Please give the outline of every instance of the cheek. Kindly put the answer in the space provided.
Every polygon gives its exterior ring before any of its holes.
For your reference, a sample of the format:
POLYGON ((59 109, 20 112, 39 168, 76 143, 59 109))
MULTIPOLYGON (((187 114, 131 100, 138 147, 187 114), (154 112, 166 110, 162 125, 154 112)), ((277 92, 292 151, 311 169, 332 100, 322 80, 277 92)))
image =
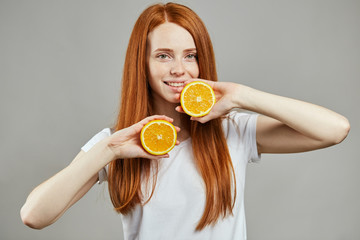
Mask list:
POLYGON ((189 74, 192 78, 198 78, 199 76, 199 68, 197 63, 192 63, 194 64, 190 64, 186 67, 188 68, 186 69, 189 74))
POLYGON ((155 63, 157 62, 152 62, 150 61, 148 66, 148 70, 149 78, 153 80, 155 80, 162 77, 165 73, 166 75, 166 68, 165 70, 163 64, 155 63))

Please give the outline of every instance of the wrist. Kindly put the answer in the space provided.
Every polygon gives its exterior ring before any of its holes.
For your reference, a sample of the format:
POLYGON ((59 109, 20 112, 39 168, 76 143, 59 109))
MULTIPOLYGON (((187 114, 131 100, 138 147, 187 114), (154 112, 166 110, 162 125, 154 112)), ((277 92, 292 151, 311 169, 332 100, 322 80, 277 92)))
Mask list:
POLYGON ((233 94, 233 98, 232 101, 235 109, 236 108, 240 108, 246 110, 251 110, 250 107, 251 106, 250 102, 251 98, 250 96, 252 93, 253 89, 249 87, 239 84, 237 84, 235 88, 234 86, 235 92, 235 94, 233 94))
POLYGON ((105 158, 107 162, 108 163, 118 158, 116 152, 114 148, 114 144, 112 143, 110 138, 107 138, 103 140, 101 146, 102 144, 102 153, 103 153, 105 158))

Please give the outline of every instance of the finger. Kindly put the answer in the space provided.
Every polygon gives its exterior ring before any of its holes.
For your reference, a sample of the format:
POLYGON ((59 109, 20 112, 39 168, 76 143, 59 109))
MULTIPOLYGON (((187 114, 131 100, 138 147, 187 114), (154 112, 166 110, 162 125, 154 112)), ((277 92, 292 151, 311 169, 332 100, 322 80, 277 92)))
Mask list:
POLYGON ((173 119, 164 115, 152 115, 154 116, 150 116, 146 118, 139 122, 143 125, 144 125, 153 120, 165 120, 169 122, 173 122, 173 119))
POLYGON ((193 121, 201 122, 201 120, 203 117, 198 118, 200 117, 191 117, 190 120, 193 121))
POLYGON ((180 106, 178 106, 174 109, 178 112, 181 113, 185 113, 182 107, 180 106))
POLYGON ((165 120, 169 122, 173 122, 173 119, 164 115, 155 115, 153 119, 151 120, 165 120))
POLYGON ((164 115, 154 115, 145 118, 139 122, 133 125, 134 128, 136 132, 140 132, 143 127, 148 123, 151 121, 156 120, 163 120, 167 121, 171 123, 173 122, 173 119, 164 115))
POLYGON ((186 84, 196 81, 201 81, 207 83, 214 83, 214 81, 210 80, 203 79, 199 78, 190 78, 192 79, 185 80, 185 84, 186 84))
POLYGON ((153 160, 158 160, 162 158, 169 158, 169 154, 159 155, 154 155, 147 152, 144 152, 143 156, 140 157, 145 158, 153 160))
POLYGON ((205 123, 213 119, 211 115, 209 114, 203 117, 191 117, 190 120, 195 121, 197 121, 201 123, 205 123))
POLYGON ((152 157, 151 158, 155 160, 158 160, 164 158, 169 158, 169 154, 165 154, 163 155, 151 155, 152 157))
POLYGON ((198 79, 191 79, 189 82, 189 83, 195 81, 199 81, 209 84, 213 89, 216 82, 214 81, 202 79, 196 78, 198 79))

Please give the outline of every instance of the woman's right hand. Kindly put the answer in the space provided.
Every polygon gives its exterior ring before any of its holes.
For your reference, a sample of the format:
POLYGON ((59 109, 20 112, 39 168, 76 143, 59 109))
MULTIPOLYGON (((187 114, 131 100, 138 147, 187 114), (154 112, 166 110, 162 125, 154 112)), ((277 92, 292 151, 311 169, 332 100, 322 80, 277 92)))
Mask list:
MULTIPOLYGON (((153 120, 164 120, 169 122, 173 122, 173 119, 162 115, 155 115, 146 118, 139 122, 129 127, 120 130, 111 135, 108 140, 110 149, 112 150, 115 156, 115 159, 122 158, 120 159, 131 158, 142 158, 155 159, 166 158, 170 156, 167 154, 157 156, 150 154, 143 149, 140 138, 140 133, 143 127, 149 122, 153 120)), ((178 133, 180 131, 180 127, 175 127, 178 133)), ((179 144, 178 140, 176 144, 179 144)))

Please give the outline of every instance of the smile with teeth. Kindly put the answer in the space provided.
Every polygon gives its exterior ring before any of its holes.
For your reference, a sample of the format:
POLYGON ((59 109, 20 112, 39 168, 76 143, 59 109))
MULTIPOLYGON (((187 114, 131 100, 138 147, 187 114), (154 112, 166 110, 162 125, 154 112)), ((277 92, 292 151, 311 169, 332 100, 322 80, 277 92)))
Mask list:
POLYGON ((184 82, 165 82, 165 84, 166 84, 173 87, 179 87, 184 86, 184 82))

